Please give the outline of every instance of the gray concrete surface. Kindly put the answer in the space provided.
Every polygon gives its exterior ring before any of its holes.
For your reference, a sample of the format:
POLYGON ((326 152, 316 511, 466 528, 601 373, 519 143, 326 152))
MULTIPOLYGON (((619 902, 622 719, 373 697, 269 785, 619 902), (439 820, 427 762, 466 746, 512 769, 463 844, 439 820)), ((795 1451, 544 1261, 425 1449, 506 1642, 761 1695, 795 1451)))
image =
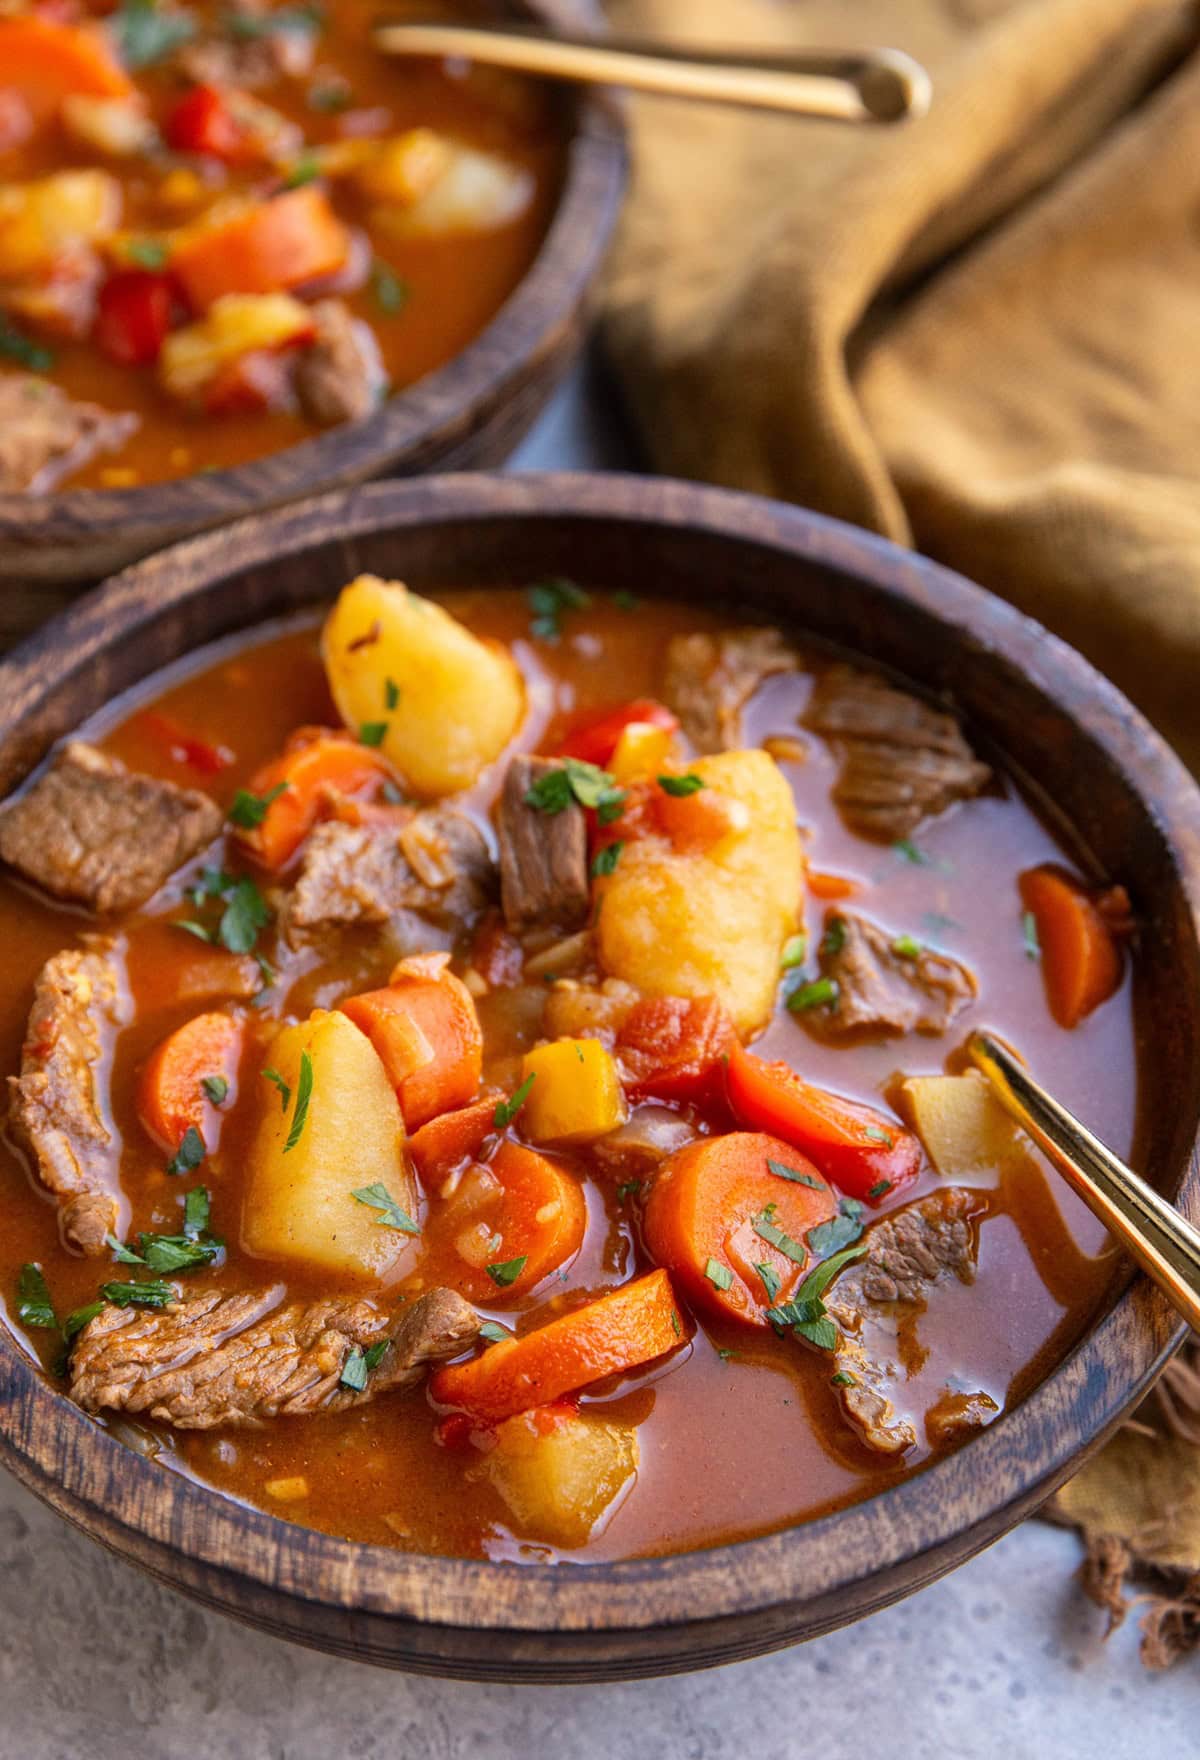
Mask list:
MULTIPOLYGON (((1074 1536, 1035 1522, 1024 1526, 951 1577, 858 1626, 781 1655, 700 1675, 623 1686, 544 1688, 482 1686, 403 1677, 296 1649, 197 1608, 91 1545, 0 1474, 0 1760, 509 1760, 858 1760, 874 1751, 913 1760, 1192 1760, 1200 1753, 1200 1663, 1183 1664, 1165 1676, 1146 1676, 1137 1660, 1135 1620, 1105 1645, 1100 1616, 1082 1601, 1072 1579, 1079 1551, 1074 1536)), ((571 381, 513 461, 518 468, 601 467, 634 463, 594 368, 571 381)))

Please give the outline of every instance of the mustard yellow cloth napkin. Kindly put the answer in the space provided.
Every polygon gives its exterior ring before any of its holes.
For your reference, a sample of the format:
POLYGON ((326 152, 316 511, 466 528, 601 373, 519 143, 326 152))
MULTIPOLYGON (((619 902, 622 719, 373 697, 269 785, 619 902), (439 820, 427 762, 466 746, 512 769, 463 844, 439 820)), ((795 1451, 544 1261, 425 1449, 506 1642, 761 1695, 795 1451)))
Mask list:
MULTIPOLYGON (((613 29, 682 42, 772 46, 896 44, 929 67, 937 94, 929 117, 896 130, 848 128, 651 99, 633 103, 634 184, 606 291, 603 331, 655 467, 798 501, 870 527, 953 565, 1058 630, 1119 683, 1200 769, 1200 54, 1196 6, 1175 0, 609 0, 613 29)), ((1200 1639, 1200 1375, 1177 1363, 1196 1406, 1184 1428, 1156 1401, 1058 1496, 1052 1513, 1081 1527, 1090 1545, 1085 1584, 1117 1617, 1130 1565, 1165 1572, 1145 1619, 1144 1654, 1162 1664, 1200 1639)))

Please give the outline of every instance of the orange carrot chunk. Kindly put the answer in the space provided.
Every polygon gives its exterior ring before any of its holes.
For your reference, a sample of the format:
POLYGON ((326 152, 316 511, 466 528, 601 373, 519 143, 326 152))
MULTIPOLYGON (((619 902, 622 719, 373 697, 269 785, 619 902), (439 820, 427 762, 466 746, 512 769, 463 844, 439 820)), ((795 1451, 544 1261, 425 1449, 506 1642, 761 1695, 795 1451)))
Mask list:
POLYGON ((176 247, 170 266, 194 310, 205 311, 226 293, 263 294, 282 292, 336 272, 344 265, 350 248, 350 234, 333 211, 323 190, 316 185, 305 185, 238 211, 221 223, 201 227, 176 247))
POLYGON ((415 1132, 440 1113, 464 1106, 476 1096, 482 1076, 482 1034, 472 997, 460 980, 448 970, 448 954, 418 955, 399 962, 385 988, 347 999, 339 1007, 371 1040, 396 1089, 407 1130, 415 1132))
POLYGON ((701 1139, 677 1151, 660 1166, 644 1210, 645 1239, 652 1257, 673 1272, 689 1301, 716 1317, 767 1326, 766 1309, 791 1296, 811 1258, 804 1238, 808 1231, 837 1215, 837 1202, 831 1190, 808 1160, 787 1143, 763 1133, 737 1132, 701 1139))
POLYGON ((346 734, 318 728, 302 728, 293 735, 281 755, 256 771, 245 791, 266 807, 258 824, 239 824, 237 834, 242 845, 266 868, 274 872, 284 867, 336 797, 352 795, 392 779, 392 770, 381 753, 346 734))
POLYGON ((713 997, 688 998, 667 997, 646 999, 635 1004, 617 1035, 616 1050, 626 1090, 634 1100, 650 1097, 703 1104, 719 1097, 724 1081, 724 1061, 736 1040, 733 1026, 719 1002, 713 997))
POLYGON ((860 882, 850 877, 831 873, 817 871, 809 869, 806 878, 807 889, 814 898, 825 900, 842 900, 853 896, 858 892, 860 882))
POLYGON ((554 1403, 565 1395, 598 1380, 635 1369, 678 1347, 690 1337, 691 1327, 677 1304, 668 1274, 661 1269, 618 1288, 532 1332, 488 1347, 477 1358, 439 1370, 430 1383, 432 1396, 439 1404, 466 1410, 485 1424, 492 1425, 535 1406, 554 1403))
POLYGON ((234 1088, 244 1029, 237 1017, 219 1011, 195 1016, 160 1042, 143 1069, 138 1092, 138 1115, 149 1134, 164 1148, 174 1153, 189 1128, 195 1128, 209 1149, 215 1145, 216 1133, 212 1123, 216 1105, 234 1088))
POLYGON ((468 1171, 461 1185, 432 1225, 435 1233, 447 1232, 452 1243, 463 1242, 456 1256, 456 1271, 448 1279, 469 1301, 494 1303, 527 1294, 552 1272, 572 1261, 582 1245, 587 1223, 586 1201, 578 1180, 547 1156, 509 1139, 501 1144, 491 1162, 468 1171))
POLYGON ((420 1127, 409 1139, 408 1148, 419 1176, 426 1189, 435 1188, 447 1179, 464 1160, 477 1156, 486 1140, 497 1128, 494 1121, 496 1106, 505 1096, 497 1090, 464 1107, 441 1113, 420 1127))
POLYGON ((1055 1021, 1064 1028, 1073 1028, 1119 988, 1123 970, 1122 953, 1105 914, 1090 893, 1074 878, 1050 864, 1023 872, 1019 881, 1021 901, 1035 921, 1048 1007, 1055 1021))
POLYGON ((43 15, 31 14, 0 19, 0 87, 18 91, 35 125, 51 122, 65 98, 74 95, 111 98, 131 98, 137 93, 133 82, 119 64, 102 34, 95 26, 68 24, 43 15))

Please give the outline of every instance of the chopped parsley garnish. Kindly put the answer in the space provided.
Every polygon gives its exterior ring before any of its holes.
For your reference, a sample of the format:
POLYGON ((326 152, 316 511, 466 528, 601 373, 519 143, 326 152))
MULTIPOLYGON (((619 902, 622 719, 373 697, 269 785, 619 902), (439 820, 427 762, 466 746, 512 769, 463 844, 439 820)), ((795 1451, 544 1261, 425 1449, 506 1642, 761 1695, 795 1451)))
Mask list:
POLYGON ((776 1160, 768 1158, 767 1165, 769 1172, 778 1177, 794 1183, 799 1183, 810 1188, 818 1190, 824 1189, 824 1183, 817 1177, 776 1160))
POLYGON ((196 1239, 202 1233, 207 1230, 210 1216, 210 1197, 207 1189, 201 1186, 192 1189, 186 1194, 184 1212, 184 1234, 190 1239, 196 1239))
POLYGON ((672 1309, 671 1318, 672 1327, 676 1337, 682 1336, 682 1328, 679 1319, 678 1313, 672 1309))
POLYGON ((804 1245, 796 1241, 783 1230, 774 1220, 775 1205, 771 1204, 751 1220, 754 1233, 795 1263, 801 1265, 807 1262, 808 1253, 804 1245))
POLYGON ((177 1292, 167 1283, 160 1279, 137 1282, 108 1282, 101 1287, 101 1296, 114 1306, 127 1307, 142 1307, 160 1310, 177 1298, 177 1292))
POLYGON ((105 1304, 103 1300, 97 1300, 70 1312, 63 1323, 62 1329, 65 1342, 69 1344, 80 1330, 103 1311, 105 1304))
POLYGON ((846 938, 846 928, 844 919, 839 916, 834 916, 829 921, 821 945, 821 953, 830 956, 835 955, 841 951, 845 944, 846 938))
POLYGON ((135 72, 162 59, 194 37, 197 28, 192 16, 181 10, 160 10, 153 0, 125 0, 123 4, 113 16, 111 22, 120 59, 128 70, 135 72))
POLYGON ((616 608, 630 613, 640 607, 640 600, 636 594, 626 589, 619 589, 611 594, 612 603, 616 608))
POLYGON ((911 960, 916 960, 920 958, 922 950, 921 945, 917 939, 910 934, 903 934, 894 938, 891 944, 891 951, 898 957, 911 960))
POLYGON ((533 615, 530 626, 531 633, 535 638, 553 643, 562 635, 561 620, 565 612, 584 608, 590 604, 590 595, 575 583, 563 577, 556 577, 527 587, 526 594, 533 615))
POLYGON ((402 311, 411 296, 408 282, 395 272, 388 264, 377 258, 373 265, 371 273, 371 288, 375 301, 385 315, 392 316, 402 311))
POLYGON ((178 1149, 165 1168, 166 1175, 173 1176, 193 1172, 203 1162, 206 1152, 206 1147, 199 1131, 193 1126, 187 1126, 178 1149))
POLYGON ((56 361, 53 352, 25 336, 5 318, 0 317, 0 354, 33 372, 49 372, 53 367, 56 361))
POLYGON ((138 267, 151 271, 161 270, 169 260, 170 251, 165 241, 151 238, 141 238, 129 241, 125 248, 125 255, 128 261, 138 267))
POLYGON ((199 882, 189 890, 189 898, 199 907, 212 898, 224 900, 224 908, 214 930, 197 920, 176 920, 174 925, 210 944, 220 945, 239 955, 253 951, 259 932, 269 922, 270 912, 260 890, 251 878, 231 875, 221 870, 207 868, 202 871, 199 882))
POLYGON ((228 1096, 229 1084, 227 1078, 222 1075, 216 1075, 202 1078, 200 1084, 202 1090, 207 1099, 215 1106, 220 1106, 228 1096))
POLYGON ((356 1344, 346 1357, 339 1377, 340 1385, 352 1391, 364 1391, 369 1375, 379 1364, 390 1345, 390 1339, 381 1339, 364 1350, 356 1344))
POLYGON ((765 1262, 756 1262, 754 1268, 759 1275, 765 1288, 768 1302, 774 1304, 778 1298, 781 1282, 778 1272, 769 1264, 765 1262))
POLYGON ((866 1137, 873 1142, 890 1148, 894 1146, 894 1136, 885 1129, 879 1126, 869 1124, 864 1127, 866 1137))
POLYGON ((487 1273, 498 1286, 507 1287, 513 1284, 521 1274, 527 1262, 528 1255, 522 1255, 506 1261, 490 1263, 486 1266, 487 1273))
POLYGON ((934 860, 914 842, 910 839, 899 839, 892 846, 896 855, 905 861, 916 866, 931 866, 934 860))
POLYGON ((493 1123, 497 1129, 505 1129, 510 1125, 521 1109, 527 1099, 536 1078, 536 1072, 531 1072, 508 1099, 497 1103, 493 1116, 493 1123))
POLYGON ((862 1220, 863 1206, 861 1201, 844 1197, 839 1203, 839 1211, 837 1216, 809 1231, 806 1237, 808 1245, 815 1256, 823 1258, 827 1255, 837 1252, 854 1242, 861 1236, 865 1225, 862 1220))
POLYGON ((312 86, 307 93, 307 101, 309 108, 319 113, 330 114, 337 114, 348 108, 352 101, 352 92, 347 86, 330 83, 312 86))
POLYGON ((301 1050, 300 1063, 292 1125, 284 1145, 283 1154, 290 1152, 298 1143, 304 1130, 313 1088, 313 1073, 311 1059, 308 1050, 301 1050))
POLYGON ((303 6, 281 7, 261 13, 249 10, 234 10, 226 15, 225 24, 232 38, 249 41, 281 33, 316 34, 323 29, 324 15, 320 6, 303 6))
POLYGON ((819 1265, 806 1277, 791 1301, 767 1310, 767 1318, 780 1333, 790 1330, 794 1336, 823 1350, 830 1351, 836 1348, 838 1333, 834 1322, 829 1318, 822 1298, 831 1281, 845 1265, 863 1256, 867 1249, 865 1243, 859 1243, 836 1254, 819 1265))
POLYGON ((479 1336, 487 1341, 492 1343, 501 1342, 511 1336, 504 1327, 493 1321, 487 1321, 480 1326, 479 1336))
POLYGON ((640 1190, 644 1182, 640 1178, 617 1185, 617 1196, 619 1203, 624 1203, 626 1199, 640 1190))
POLYGON ((803 933, 799 933, 789 938, 782 950, 780 958, 780 969, 786 971, 802 965, 807 955, 807 936, 803 933))
POLYGON ((741 1354, 732 1348, 718 1347, 717 1354, 722 1361, 737 1360, 741 1354))
POLYGON ((368 747, 379 748, 387 734, 389 725, 387 721, 363 722, 359 728, 359 737, 360 743, 368 747))
POLYGON ((106 1235, 106 1241, 119 1263, 141 1265, 157 1273, 172 1273, 189 1270, 212 1263, 223 1249, 223 1242, 212 1237, 205 1237, 198 1229, 179 1235, 139 1233, 137 1250, 110 1234, 106 1235))
POLYGON ((886 1179, 881 1179, 869 1188, 867 1194, 868 1198, 875 1199, 883 1196, 892 1189, 892 1182, 886 1179))
POLYGON ((291 1092, 290 1086, 277 1070, 269 1066, 262 1070, 261 1075, 278 1089, 281 1099, 281 1110, 286 1113, 290 1104, 291 1092))
POLYGON ((932 911, 922 914, 922 925, 930 933, 935 935, 957 931, 961 930, 963 926, 959 921, 942 912, 932 911))
POLYGON ((27 1262, 20 1270, 18 1282, 18 1319, 24 1324, 33 1327, 58 1329, 58 1320, 44 1275, 39 1265, 27 1262))
POLYGON ((544 772, 525 793, 524 803, 549 816, 565 811, 574 800, 584 807, 595 809, 601 826, 610 823, 621 814, 626 796, 609 773, 595 765, 579 759, 565 758, 561 766, 544 772))
POLYGON ((704 1275, 708 1281, 721 1291, 725 1291, 732 1287, 733 1275, 729 1268, 723 1265, 713 1257, 709 1256, 706 1263, 704 1275))
POLYGON ((1022 918, 1022 925, 1025 953, 1028 958, 1035 960, 1040 958, 1041 950, 1036 918, 1032 912, 1026 910, 1022 918))
POLYGON ((400 701, 401 691, 399 685, 389 676, 385 681, 384 693, 385 701, 385 707, 390 711, 395 709, 400 701))
POLYGON ((591 864, 592 875, 597 878, 610 876, 615 870, 625 846, 623 841, 614 841, 598 851, 591 864))
POLYGON ((679 798, 687 797, 699 791, 705 786, 702 778, 692 773, 681 775, 658 775, 657 781, 660 788, 669 796, 679 798))
POLYGON ((787 997, 786 1004, 789 1011, 795 1013, 802 1013, 818 1007, 835 1005, 839 994, 837 982, 825 977, 803 984, 787 997))
POLYGON ((850 1373, 846 1371, 839 1371, 830 1377, 830 1386, 847 1387, 857 1385, 856 1378, 850 1373))
POLYGON ((240 787, 236 792, 228 813, 229 821, 240 828, 249 830, 261 825, 272 802, 288 790, 288 781, 281 781, 261 796, 240 787))
POLYGON ((420 1234, 419 1226, 398 1203, 381 1182, 376 1182, 369 1186, 353 1190, 351 1195, 359 1202, 380 1211, 376 1221, 383 1225, 411 1235, 420 1234))
POLYGON ((283 179, 284 190, 290 190, 305 186, 317 180, 322 174, 321 161, 315 153, 310 151, 302 154, 292 165, 283 179))

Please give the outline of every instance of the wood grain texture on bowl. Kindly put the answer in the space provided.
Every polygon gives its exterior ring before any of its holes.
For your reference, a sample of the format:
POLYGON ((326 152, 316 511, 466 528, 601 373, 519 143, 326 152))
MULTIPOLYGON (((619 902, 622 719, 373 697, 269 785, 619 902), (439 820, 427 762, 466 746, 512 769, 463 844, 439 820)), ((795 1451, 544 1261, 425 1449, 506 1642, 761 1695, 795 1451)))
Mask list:
MULTIPOLYGON (((1072 651, 1015 611, 934 564, 823 517, 700 486, 614 476, 460 477, 367 485, 195 539, 135 566, 0 662, 0 794, 15 786, 54 742, 112 697, 202 643, 329 597, 357 571, 403 576, 412 584, 511 583, 557 573, 751 611, 875 658, 961 711, 975 740, 1000 748, 1054 821, 1072 828, 1081 857, 1127 882, 1145 924, 1138 1017, 1148 1025, 1137 1161, 1189 1216, 1200 1219, 1200 793, 1179 762, 1127 702, 1072 651)), ((96 1539, 198 1599, 287 1638, 366 1660, 439 1674, 532 1681, 636 1677, 736 1660, 812 1636, 884 1606, 965 1560, 1035 1508, 1128 1413, 1183 1333, 1163 1298, 1141 1278, 1126 1277, 1076 1348, 1014 1409, 961 1450, 870 1501, 765 1538, 688 1554, 587 1567, 520 1566, 412 1555, 338 1540, 242 1506, 131 1453, 50 1387, 14 1338, 0 1338, 0 1459, 43 1499, 96 1539)))
MULTIPOLYGON (((621 109, 610 93, 561 94, 569 122, 561 196, 537 257, 518 287, 483 331, 448 363, 387 400, 374 415, 235 468, 129 489, 69 489, 47 496, 0 493, 0 649, 30 631, 100 577, 186 536, 309 496, 374 478, 499 464, 520 440, 578 351, 586 328, 588 298, 615 222, 625 184, 626 152, 621 109)), ((513 15, 558 25, 579 24, 580 8, 569 0, 511 0, 513 15)))

